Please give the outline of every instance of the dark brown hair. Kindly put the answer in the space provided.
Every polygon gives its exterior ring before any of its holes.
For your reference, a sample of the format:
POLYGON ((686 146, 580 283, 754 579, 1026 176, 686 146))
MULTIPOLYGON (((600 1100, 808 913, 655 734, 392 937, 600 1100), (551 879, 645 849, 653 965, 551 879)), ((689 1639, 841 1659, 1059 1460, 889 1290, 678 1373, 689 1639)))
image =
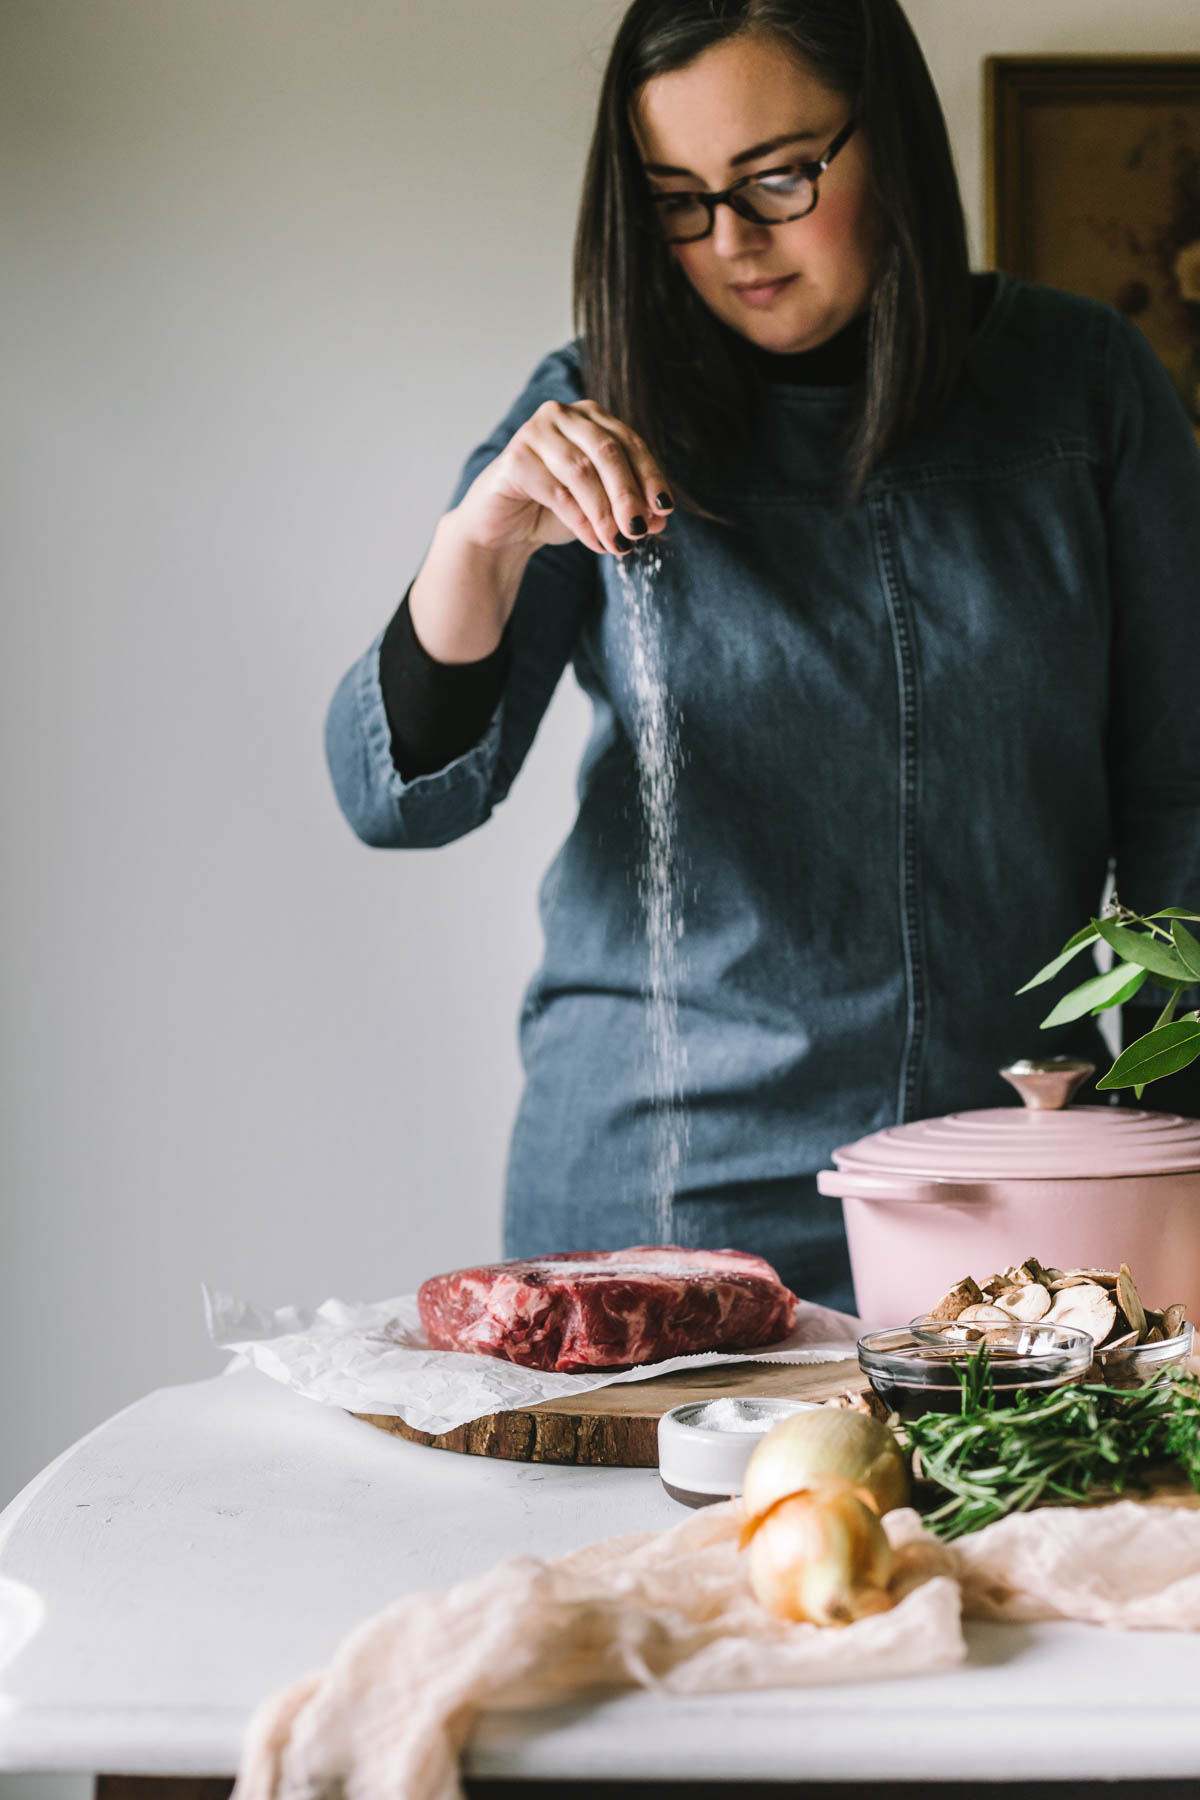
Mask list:
POLYGON ((853 505, 871 471, 890 448, 943 401, 961 364, 970 326, 970 276, 965 221, 944 117, 922 52, 898 0, 633 0, 618 29, 603 80, 581 202, 574 257, 575 328, 582 342, 586 391, 598 404, 640 432, 667 470, 680 504, 718 518, 722 469, 754 430, 745 371, 729 335, 685 278, 651 217, 648 185, 630 122, 630 110, 642 85, 657 75, 685 67, 707 49, 740 34, 773 34, 802 59, 820 82, 846 99, 865 141, 884 240, 870 303, 866 376, 846 446, 845 495, 853 505))

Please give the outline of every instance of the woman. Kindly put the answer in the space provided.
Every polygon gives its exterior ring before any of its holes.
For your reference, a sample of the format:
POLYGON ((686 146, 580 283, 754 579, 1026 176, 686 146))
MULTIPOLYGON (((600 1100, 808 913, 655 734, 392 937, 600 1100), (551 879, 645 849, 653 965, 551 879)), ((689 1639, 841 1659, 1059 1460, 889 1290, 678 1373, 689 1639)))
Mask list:
POLYGON ((947 135, 928 72, 897 0, 635 0, 620 26, 603 83, 576 244, 577 340, 543 360, 495 433, 472 454, 403 606, 336 691, 327 728, 328 756, 340 804, 361 839, 385 847, 440 845, 481 825, 510 788, 567 662, 595 706, 575 825, 541 889, 545 954, 520 1022, 526 1085, 509 1154, 505 1254, 613 1247, 650 1239, 759 1251, 808 1299, 853 1306, 840 1209, 814 1186, 835 1147, 888 1123, 1011 1099, 996 1071, 1022 1054, 1076 1053, 1109 1064, 1095 1021, 1040 1035, 1054 992, 1015 992, 1100 904, 1111 857, 1126 905, 1200 904, 1200 456, 1170 383, 1136 330, 1108 307, 999 276, 972 276, 947 135), (647 609, 680 753, 672 768, 680 1090, 687 1127, 667 1218, 654 1218, 650 1175, 669 1108, 645 1046, 646 934, 637 885, 643 847, 636 750, 645 667, 630 619, 647 609))

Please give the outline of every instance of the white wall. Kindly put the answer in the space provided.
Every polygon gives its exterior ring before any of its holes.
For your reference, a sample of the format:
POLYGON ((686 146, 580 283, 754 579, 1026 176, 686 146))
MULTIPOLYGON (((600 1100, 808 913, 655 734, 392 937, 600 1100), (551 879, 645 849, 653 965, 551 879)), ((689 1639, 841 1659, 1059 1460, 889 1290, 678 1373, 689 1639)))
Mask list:
MULTIPOLYGON (((496 1251, 503 1152, 518 1091, 515 1010, 539 948, 533 901, 540 872, 568 824, 585 707, 568 679, 513 795, 485 832, 433 855, 388 856, 359 847, 336 812, 323 765, 320 724, 333 683, 393 610, 469 446, 492 425, 543 351, 568 336, 569 241, 592 106, 618 0, 56 0, 0 10, 0 119, 7 298, 0 390, 7 444, 0 495, 6 643, 2 661, 6 848, 0 1502, 83 1429, 151 1387, 215 1373, 198 1303, 201 1278, 268 1303, 399 1293, 432 1268, 496 1251)), ((978 250, 981 242, 981 58, 990 51, 1200 51, 1197 0, 909 0, 950 115, 978 250)))
POLYGON ((3 409, 13 427, 4 488, 7 925, 3 1260, 1 1500, 82 1429, 151 1386, 218 1372, 201 1320, 200 1279, 273 1302, 401 1292, 429 1269, 497 1249, 500 1168, 519 1083, 514 1026, 522 983, 538 957, 535 881, 568 822, 584 702, 568 682, 519 789, 488 831, 436 855, 387 856, 360 846, 337 813, 322 758, 322 718, 335 681, 392 612, 470 447, 491 428, 537 358, 570 335, 568 250, 591 108, 616 7, 603 0, 57 0, 3 12, 0 105, 10 211, 3 409))

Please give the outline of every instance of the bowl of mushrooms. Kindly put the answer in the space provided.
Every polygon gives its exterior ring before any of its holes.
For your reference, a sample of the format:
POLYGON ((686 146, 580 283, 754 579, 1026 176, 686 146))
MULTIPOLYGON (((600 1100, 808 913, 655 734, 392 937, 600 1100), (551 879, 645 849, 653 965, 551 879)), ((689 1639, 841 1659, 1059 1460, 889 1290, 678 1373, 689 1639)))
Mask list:
POLYGON ((1058 1328, 1085 1334, 1092 1344, 1091 1377, 1119 1387, 1137 1386, 1192 1353, 1193 1333, 1186 1303, 1179 1300, 1157 1308, 1144 1302, 1127 1261, 1114 1270, 1090 1267, 1062 1268, 1030 1257, 980 1281, 966 1275, 945 1292, 927 1312, 912 1320, 909 1328, 916 1342, 938 1346, 1009 1342, 1015 1327, 1058 1328))

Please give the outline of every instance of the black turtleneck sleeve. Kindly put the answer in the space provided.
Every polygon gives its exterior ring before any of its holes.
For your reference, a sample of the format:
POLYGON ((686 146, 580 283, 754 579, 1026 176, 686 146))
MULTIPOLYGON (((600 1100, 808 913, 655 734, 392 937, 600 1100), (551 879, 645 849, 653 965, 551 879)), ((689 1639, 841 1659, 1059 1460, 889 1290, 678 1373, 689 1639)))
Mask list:
POLYGON ((507 626, 498 648, 485 658, 462 664, 446 664, 430 656, 417 636, 408 608, 409 588, 382 637, 379 660, 380 687, 390 731, 393 763, 403 780, 438 771, 473 747, 481 739, 501 696, 510 661, 510 634, 507 626))

